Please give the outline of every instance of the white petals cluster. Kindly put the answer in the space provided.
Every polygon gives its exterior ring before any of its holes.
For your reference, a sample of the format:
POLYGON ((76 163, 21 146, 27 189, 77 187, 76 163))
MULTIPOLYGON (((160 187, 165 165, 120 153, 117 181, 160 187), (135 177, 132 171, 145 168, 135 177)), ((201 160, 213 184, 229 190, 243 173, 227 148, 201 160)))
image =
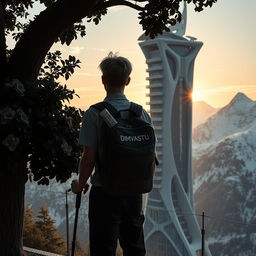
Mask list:
POLYGON ((0 110, 0 124, 7 124, 10 120, 14 119, 15 115, 15 111, 11 108, 10 107, 6 107, 0 110))
POLYGON ((66 155, 70 156, 72 151, 72 146, 67 143, 66 140, 63 140, 62 145, 61 143, 61 148, 66 155))
POLYGON ((9 134, 2 142, 3 145, 7 147, 9 147, 7 148, 11 151, 14 151, 19 144, 20 140, 19 138, 14 136, 13 134, 9 134))
POLYGON ((15 90, 19 95, 23 96, 25 92, 25 89, 22 83, 17 79, 13 79, 11 80, 5 84, 7 88, 8 87, 15 89, 15 90))
POLYGON ((14 110, 10 107, 6 107, 1 109, 0 110, 0 124, 3 124, 1 125, 7 124, 7 123, 15 118, 18 118, 19 120, 27 125, 29 125, 29 119, 28 117, 21 108, 17 109, 16 111, 14 110))
POLYGON ((21 108, 19 108, 16 112, 20 120, 27 125, 29 125, 29 119, 27 115, 25 114, 21 108))

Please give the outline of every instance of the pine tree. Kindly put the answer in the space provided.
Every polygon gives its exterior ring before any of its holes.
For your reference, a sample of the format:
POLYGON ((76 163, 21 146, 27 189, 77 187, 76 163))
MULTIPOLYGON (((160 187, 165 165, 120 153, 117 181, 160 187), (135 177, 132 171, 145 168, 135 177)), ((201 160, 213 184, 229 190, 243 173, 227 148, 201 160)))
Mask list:
POLYGON ((64 253, 66 249, 65 248, 65 244, 64 240, 61 236, 57 234, 57 230, 55 226, 55 221, 49 216, 48 209, 44 207, 41 207, 39 213, 35 222, 35 225, 36 229, 40 230, 41 238, 37 247, 37 249, 45 250, 46 251, 56 253, 64 253))
MULTIPOLYGON (((24 219, 23 238, 23 242, 24 246, 25 246, 45 251, 66 255, 66 244, 63 238, 57 234, 57 230, 55 226, 55 221, 49 216, 48 209, 44 207, 41 207, 37 217, 33 217, 33 209, 26 206, 25 211, 24 219)), ((89 256, 89 248, 85 251, 82 246, 79 240, 77 239, 76 243, 75 256, 89 256)))
POLYGON ((39 213, 37 217, 33 217, 33 209, 26 207, 25 210, 24 221, 23 238, 23 242, 24 246, 55 253, 62 253, 60 254, 66 253, 66 248, 65 243, 63 238, 57 234, 57 230, 55 226, 55 221, 49 216, 47 208, 41 207, 39 213))
POLYGON ((32 208, 28 208, 28 206, 26 206, 25 211, 24 220, 23 239, 23 244, 28 247, 34 248, 38 248, 38 244, 39 246, 41 239, 42 241, 42 236, 40 230, 36 227, 35 222, 33 216, 33 210, 32 208))
POLYGON ((32 217, 33 210, 32 208, 28 208, 28 206, 26 206, 25 210, 24 221, 23 238, 23 244, 26 244, 24 245, 29 246, 31 239, 31 237, 34 232, 33 233, 34 226, 33 215, 32 217))

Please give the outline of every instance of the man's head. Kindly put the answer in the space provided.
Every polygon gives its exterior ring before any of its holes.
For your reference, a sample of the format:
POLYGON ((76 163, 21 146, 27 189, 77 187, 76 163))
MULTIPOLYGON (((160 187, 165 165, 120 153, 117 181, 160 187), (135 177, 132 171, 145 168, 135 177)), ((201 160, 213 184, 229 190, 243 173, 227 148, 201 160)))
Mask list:
POLYGON ((99 66, 102 72, 102 81, 107 91, 112 90, 123 90, 124 86, 129 84, 130 80, 130 74, 132 70, 132 66, 129 60, 123 57, 117 55, 110 52, 107 57, 102 60, 99 66))

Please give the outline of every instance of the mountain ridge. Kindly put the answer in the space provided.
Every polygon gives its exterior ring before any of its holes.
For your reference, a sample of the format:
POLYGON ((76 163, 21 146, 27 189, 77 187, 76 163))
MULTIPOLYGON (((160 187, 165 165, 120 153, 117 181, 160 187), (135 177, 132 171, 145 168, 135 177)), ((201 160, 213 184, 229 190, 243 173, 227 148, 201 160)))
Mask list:
POLYGON ((194 101, 192 107, 192 124, 193 128, 197 126, 203 122, 211 115, 217 111, 217 109, 213 107, 204 101, 194 101))
POLYGON ((237 94, 226 107, 225 106, 205 121, 205 123, 194 129, 193 146, 193 164, 194 188, 195 206, 196 210, 200 212, 204 211, 208 217, 206 220, 206 235, 209 246, 213 256, 225 256, 229 255, 244 256, 249 256, 256 255, 256 234, 255 230, 256 224, 256 157, 256 103, 243 94, 237 94))
POLYGON ((199 144, 216 142, 227 136, 237 132, 241 131, 247 127, 248 129, 256 119, 256 102, 249 99, 246 95, 242 93, 238 93, 230 102, 230 103, 222 108, 212 115, 203 123, 196 127, 193 131, 193 142, 199 144))

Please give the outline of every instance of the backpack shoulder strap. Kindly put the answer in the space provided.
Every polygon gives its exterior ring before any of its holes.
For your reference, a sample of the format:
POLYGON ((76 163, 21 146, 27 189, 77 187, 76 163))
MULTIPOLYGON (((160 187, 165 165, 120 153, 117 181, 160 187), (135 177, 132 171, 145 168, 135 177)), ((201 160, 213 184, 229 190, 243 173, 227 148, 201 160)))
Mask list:
POLYGON ((131 102, 130 105, 130 111, 131 111, 136 115, 134 116, 141 117, 143 108, 142 107, 142 106, 133 102, 131 102))
POLYGON ((100 102, 95 104, 91 106, 90 107, 94 108, 100 111, 105 110, 103 109, 107 109, 113 116, 115 116, 119 113, 118 112, 114 106, 107 102, 103 101, 104 102, 100 102))

